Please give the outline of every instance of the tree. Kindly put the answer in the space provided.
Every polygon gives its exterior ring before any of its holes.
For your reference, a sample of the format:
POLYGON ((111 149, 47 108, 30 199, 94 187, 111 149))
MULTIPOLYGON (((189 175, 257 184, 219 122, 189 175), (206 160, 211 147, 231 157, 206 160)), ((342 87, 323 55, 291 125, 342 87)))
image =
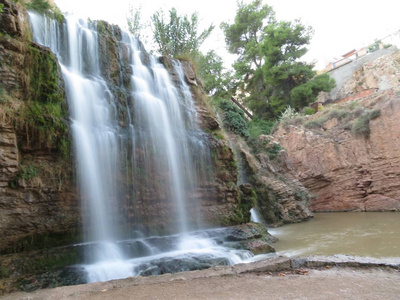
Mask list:
POLYGON ((327 75, 315 77, 314 64, 301 61, 299 60, 307 51, 306 47, 309 43, 313 32, 311 28, 303 25, 297 20, 291 22, 283 21, 270 24, 265 28, 261 47, 261 51, 264 62, 262 69, 263 77, 265 82, 269 88, 268 95, 269 103, 276 114, 280 113, 288 105, 298 110, 302 108, 315 100, 320 91, 329 91, 335 86, 334 81, 327 75))
POLYGON ((249 4, 239 3, 237 13, 233 24, 222 23, 221 27, 225 33, 228 50, 232 53, 237 54, 238 58, 233 65, 243 100, 257 116, 271 119, 275 118, 289 105, 295 108, 300 109, 314 100, 320 91, 328 91, 334 87, 334 81, 327 75, 315 77, 316 73, 313 69, 314 65, 299 60, 307 51, 306 47, 309 43, 313 32, 311 28, 303 25, 298 21, 289 22, 285 21, 277 22, 273 9, 267 5, 262 5, 262 0, 256 0, 249 4))
POLYGON ((224 68, 222 58, 213 50, 209 50, 205 55, 199 52, 196 58, 196 64, 200 66, 199 71, 199 75, 203 82, 203 88, 209 96, 217 96, 221 97, 227 94, 227 92, 233 82, 231 78, 232 74, 224 68))
POLYGON ((133 6, 129 6, 129 14, 127 18, 127 23, 129 32, 139 39, 141 39, 145 38, 143 31, 150 25, 147 23, 142 23, 141 17, 142 13, 142 6, 140 6, 134 9, 133 6))
POLYGON ((215 25, 211 25, 199 34, 198 31, 198 17, 197 13, 193 13, 190 17, 186 15, 182 16, 178 15, 177 10, 173 7, 169 12, 169 18, 168 22, 162 10, 161 10, 152 15, 151 20, 153 24, 153 28, 154 40, 158 47, 159 52, 164 55, 170 55, 174 57, 181 55, 194 54, 198 53, 201 45, 204 41, 211 33, 215 25))

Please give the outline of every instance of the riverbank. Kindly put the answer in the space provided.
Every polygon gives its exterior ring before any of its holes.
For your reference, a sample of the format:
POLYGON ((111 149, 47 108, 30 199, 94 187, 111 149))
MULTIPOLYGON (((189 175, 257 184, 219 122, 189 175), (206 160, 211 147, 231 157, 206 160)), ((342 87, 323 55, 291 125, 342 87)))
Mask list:
POLYGON ((282 257, 245 264, 215 268, 199 271, 185 272, 146 277, 136 277, 120 280, 42 290, 31 293, 16 293, 3 296, 5 300, 26 299, 111 299, 115 300, 124 299, 291 299, 397 299, 400 292, 400 258, 386 259, 367 258, 342 255, 336 255, 327 257, 317 256, 290 259, 282 257))

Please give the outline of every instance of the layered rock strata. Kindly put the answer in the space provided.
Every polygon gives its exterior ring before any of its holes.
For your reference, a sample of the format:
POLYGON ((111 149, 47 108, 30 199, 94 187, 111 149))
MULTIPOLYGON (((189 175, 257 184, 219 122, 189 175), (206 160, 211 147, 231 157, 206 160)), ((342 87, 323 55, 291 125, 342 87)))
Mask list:
POLYGON ((369 121, 367 135, 358 135, 352 126, 356 120, 340 119, 340 116, 332 117, 319 129, 306 129, 302 126, 291 126, 287 129, 281 128, 273 135, 288 152, 299 179, 316 197, 310 202, 310 209, 314 211, 400 211, 400 130, 400 91, 399 87, 400 75, 400 53, 396 53, 382 57, 361 67, 343 88, 345 95, 361 93, 362 89, 366 90, 375 89, 374 93, 353 100, 353 104, 343 102, 313 116, 312 120, 317 120, 327 116, 334 116, 328 111, 336 109, 349 112, 351 106, 357 107, 352 111, 374 110, 380 112, 380 116, 369 121))

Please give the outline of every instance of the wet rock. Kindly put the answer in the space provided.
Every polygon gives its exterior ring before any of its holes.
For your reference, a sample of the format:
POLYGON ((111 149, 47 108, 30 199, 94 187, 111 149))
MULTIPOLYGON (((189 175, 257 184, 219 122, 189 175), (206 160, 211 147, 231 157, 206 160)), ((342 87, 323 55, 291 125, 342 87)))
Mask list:
POLYGON ((274 243, 279 239, 269 234, 267 229, 262 224, 256 223, 249 223, 245 224, 231 227, 227 229, 228 234, 226 237, 226 241, 231 242, 237 242, 231 245, 239 249, 247 250, 256 255, 261 254, 275 252, 275 249, 270 245, 274 243))
POLYGON ((286 152, 276 143, 271 136, 260 136, 256 146, 254 146, 256 153, 252 152, 249 147, 242 143, 238 143, 236 147, 240 157, 246 180, 252 184, 257 196, 257 205, 264 221, 270 224, 298 222, 313 217, 307 207, 307 202, 310 196, 305 188, 296 177, 291 163, 286 152))

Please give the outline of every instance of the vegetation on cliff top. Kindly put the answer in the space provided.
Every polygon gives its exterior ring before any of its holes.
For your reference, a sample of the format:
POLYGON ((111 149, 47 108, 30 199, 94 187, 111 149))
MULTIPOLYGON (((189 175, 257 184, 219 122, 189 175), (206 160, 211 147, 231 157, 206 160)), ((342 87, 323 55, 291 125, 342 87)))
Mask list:
POLYGON ((303 25, 298 21, 278 21, 272 8, 267 5, 262 5, 262 0, 256 0, 249 4, 239 3, 237 13, 233 24, 224 23, 220 26, 225 32, 228 51, 239 56, 233 65, 235 72, 234 78, 237 83, 237 90, 242 96, 242 100, 253 112, 257 116, 261 118, 274 119, 289 105, 298 110, 314 101, 320 91, 329 91, 336 85, 328 74, 317 75, 313 69, 314 65, 300 60, 307 51, 306 46, 310 41, 313 32, 311 28, 303 25))
POLYGON ((297 126, 303 126, 307 129, 321 132, 325 128, 328 121, 335 119, 338 121, 331 126, 342 130, 351 131, 354 136, 368 138, 370 134, 370 121, 380 116, 380 109, 374 109, 372 110, 364 107, 356 101, 346 103, 333 105, 329 105, 319 110, 322 110, 316 114, 309 115, 306 110, 301 111, 303 113, 289 114, 280 119, 279 125, 288 131, 290 125, 297 126))
POLYGON ((61 22, 62 20, 63 22, 64 17, 60 10, 55 6, 54 6, 46 0, 31 0, 30 2, 26 4, 26 8, 33 11, 37 12, 37 13, 46 15, 61 22))

